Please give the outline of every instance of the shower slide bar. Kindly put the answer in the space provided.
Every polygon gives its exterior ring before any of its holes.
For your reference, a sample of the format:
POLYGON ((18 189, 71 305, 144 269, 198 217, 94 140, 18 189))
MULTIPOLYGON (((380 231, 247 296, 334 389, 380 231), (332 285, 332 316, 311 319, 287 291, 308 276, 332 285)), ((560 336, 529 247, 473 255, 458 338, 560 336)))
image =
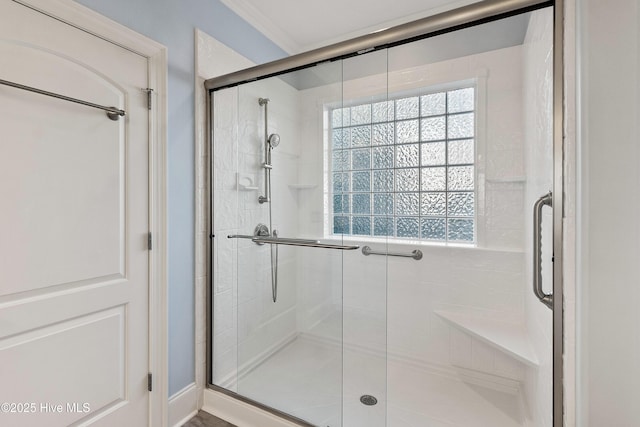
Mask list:
POLYGON ((117 122, 120 116, 125 116, 126 112, 117 108, 104 106, 86 101, 51 92, 46 91, 32 87, 1 79, 0 80, 0 84, 23 90, 24 90, 51 97, 79 104, 106 111, 108 118, 117 122))
POLYGON ((248 239, 258 244, 269 244, 282 245, 306 247, 311 247, 342 250, 354 250, 359 249, 359 245, 343 245, 327 244, 321 243, 317 240, 292 238, 272 237, 257 237, 253 235, 228 235, 229 240, 233 238, 240 239, 248 239))
POLYGON ((421 260, 423 256, 422 250, 414 250, 410 253, 399 253, 379 251, 374 251, 368 246, 363 246, 362 251, 363 255, 367 256, 372 255, 379 255, 390 256, 403 257, 412 258, 415 260, 421 260))

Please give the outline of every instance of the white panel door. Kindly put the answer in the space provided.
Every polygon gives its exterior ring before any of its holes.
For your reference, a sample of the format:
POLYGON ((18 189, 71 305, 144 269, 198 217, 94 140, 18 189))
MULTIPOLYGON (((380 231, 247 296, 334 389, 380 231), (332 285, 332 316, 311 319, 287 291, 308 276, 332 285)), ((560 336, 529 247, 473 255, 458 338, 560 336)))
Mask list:
POLYGON ((149 399, 147 390, 148 354, 148 140, 149 114, 143 89, 147 87, 148 59, 11 0, 0 0, 0 79, 126 110, 126 116, 117 121, 110 120, 104 111, 0 85, 0 404, 0 426, 65 426, 69 425, 144 426, 148 424, 149 399))

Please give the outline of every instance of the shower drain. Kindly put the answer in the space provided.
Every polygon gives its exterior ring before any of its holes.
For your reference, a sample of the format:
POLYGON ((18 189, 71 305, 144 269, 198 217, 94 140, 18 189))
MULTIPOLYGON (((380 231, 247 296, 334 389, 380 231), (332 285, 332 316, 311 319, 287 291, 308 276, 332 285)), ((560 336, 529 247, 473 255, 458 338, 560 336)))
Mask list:
POLYGON ((368 395, 364 395, 360 397, 360 401, 365 405, 371 406, 376 405, 378 401, 377 400, 374 396, 368 395))

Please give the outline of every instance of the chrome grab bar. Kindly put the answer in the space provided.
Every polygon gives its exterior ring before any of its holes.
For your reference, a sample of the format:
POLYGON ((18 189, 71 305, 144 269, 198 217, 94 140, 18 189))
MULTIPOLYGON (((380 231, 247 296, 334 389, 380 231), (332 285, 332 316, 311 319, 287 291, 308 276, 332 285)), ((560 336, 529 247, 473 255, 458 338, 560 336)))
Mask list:
POLYGON ((404 257, 413 258, 414 260, 418 260, 422 259, 423 255, 422 250, 414 250, 410 253, 398 253, 388 252, 374 251, 368 246, 363 246, 362 251, 363 255, 367 256, 372 255, 383 255, 400 257, 404 257))
POLYGON ((541 197, 535 202, 533 210, 533 289, 534 293, 539 300, 551 310, 553 306, 553 295, 545 293, 542 288, 542 207, 547 206, 552 207, 552 193, 550 192, 541 197))
POLYGON ((318 240, 275 237, 262 237, 250 235, 229 235, 226 237, 231 238, 248 239, 258 244, 269 244, 284 245, 306 247, 312 247, 343 250, 352 250, 359 249, 359 246, 355 245, 342 245, 326 244, 322 243, 318 240))

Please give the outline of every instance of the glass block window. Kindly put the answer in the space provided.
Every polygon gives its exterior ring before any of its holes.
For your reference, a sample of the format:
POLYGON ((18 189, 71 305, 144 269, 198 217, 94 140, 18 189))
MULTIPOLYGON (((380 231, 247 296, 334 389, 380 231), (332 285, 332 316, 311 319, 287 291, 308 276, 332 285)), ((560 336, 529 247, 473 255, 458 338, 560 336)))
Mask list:
POLYGON ((438 92, 330 110, 331 130, 330 188, 332 209, 330 226, 333 233, 360 236, 384 236, 400 239, 416 239, 453 242, 474 242, 475 231, 475 87, 466 87, 458 89, 438 92))

